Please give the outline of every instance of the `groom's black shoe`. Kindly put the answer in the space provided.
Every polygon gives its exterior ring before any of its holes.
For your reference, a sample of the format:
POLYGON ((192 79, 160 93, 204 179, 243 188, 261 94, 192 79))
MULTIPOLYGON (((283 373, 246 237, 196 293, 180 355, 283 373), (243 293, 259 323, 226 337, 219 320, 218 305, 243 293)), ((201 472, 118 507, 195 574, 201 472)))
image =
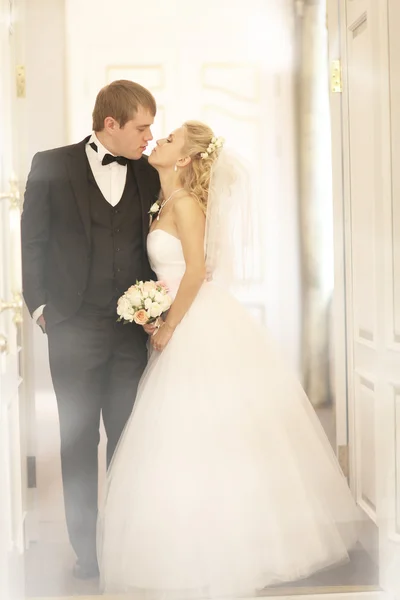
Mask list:
POLYGON ((88 579, 97 578, 99 575, 99 571, 97 563, 92 563, 88 564, 82 563, 78 560, 74 566, 73 570, 73 574, 75 578, 84 580, 88 579))

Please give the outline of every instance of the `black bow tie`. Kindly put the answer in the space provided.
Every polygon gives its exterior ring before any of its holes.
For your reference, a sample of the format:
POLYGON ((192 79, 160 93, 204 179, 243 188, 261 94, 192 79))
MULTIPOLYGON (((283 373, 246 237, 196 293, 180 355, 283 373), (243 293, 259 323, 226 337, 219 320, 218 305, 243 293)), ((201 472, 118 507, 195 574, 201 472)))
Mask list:
MULTIPOLYGON (((119 164, 124 166, 127 165, 128 159, 122 156, 115 156, 108 153, 106 154, 105 154, 102 160, 102 165, 107 165, 113 162, 117 162, 119 164)), ((93 150, 98 151, 97 145, 93 142, 89 145, 91 146, 93 150)))

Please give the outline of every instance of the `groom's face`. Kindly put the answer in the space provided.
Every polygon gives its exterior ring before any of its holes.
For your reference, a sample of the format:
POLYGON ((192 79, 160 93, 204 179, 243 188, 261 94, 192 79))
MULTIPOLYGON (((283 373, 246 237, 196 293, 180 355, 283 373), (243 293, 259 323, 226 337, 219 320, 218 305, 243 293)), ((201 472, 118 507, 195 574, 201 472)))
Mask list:
POLYGON ((117 127, 114 131, 113 139, 114 145, 114 152, 129 159, 140 159, 147 146, 149 141, 153 139, 151 131, 151 127, 154 121, 154 116, 146 109, 140 106, 135 116, 122 127, 117 127))

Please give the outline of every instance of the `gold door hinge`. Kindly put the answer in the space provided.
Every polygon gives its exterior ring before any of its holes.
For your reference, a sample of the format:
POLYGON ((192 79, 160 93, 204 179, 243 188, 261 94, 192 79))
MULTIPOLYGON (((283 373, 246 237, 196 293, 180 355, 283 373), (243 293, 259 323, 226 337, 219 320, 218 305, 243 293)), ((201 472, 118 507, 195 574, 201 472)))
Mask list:
POLYGON ((340 93, 343 91, 342 80, 342 75, 341 60, 334 60, 331 64, 331 93, 340 93))
POLYGON ((349 476, 349 447, 348 445, 344 445, 342 446, 338 446, 338 460, 343 473, 348 480, 349 476))
POLYGON ((26 83, 25 70, 25 66, 19 64, 16 68, 16 80, 17 98, 25 98, 26 94, 26 83))

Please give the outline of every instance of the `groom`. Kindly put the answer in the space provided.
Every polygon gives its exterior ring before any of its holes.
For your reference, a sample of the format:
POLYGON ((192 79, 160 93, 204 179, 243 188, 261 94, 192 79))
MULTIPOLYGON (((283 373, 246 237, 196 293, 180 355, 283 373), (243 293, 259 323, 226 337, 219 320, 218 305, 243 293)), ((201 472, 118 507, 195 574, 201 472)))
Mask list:
POLYGON ((146 336, 142 327, 117 324, 116 306, 118 297, 135 281, 152 278, 146 250, 150 206, 157 199, 160 186, 157 173, 142 155, 152 137, 151 128, 156 112, 156 104, 151 92, 134 82, 121 80, 104 87, 97 96, 93 114, 93 134, 79 143, 38 153, 34 156, 27 184, 22 219, 22 253, 24 298, 33 318, 48 336, 50 368, 58 406, 61 440, 61 459, 66 518, 70 540, 78 559, 74 569, 75 577, 86 578, 97 576, 96 541, 99 424, 102 416, 107 436, 107 463, 109 463, 133 406, 138 383, 146 363, 146 336))

